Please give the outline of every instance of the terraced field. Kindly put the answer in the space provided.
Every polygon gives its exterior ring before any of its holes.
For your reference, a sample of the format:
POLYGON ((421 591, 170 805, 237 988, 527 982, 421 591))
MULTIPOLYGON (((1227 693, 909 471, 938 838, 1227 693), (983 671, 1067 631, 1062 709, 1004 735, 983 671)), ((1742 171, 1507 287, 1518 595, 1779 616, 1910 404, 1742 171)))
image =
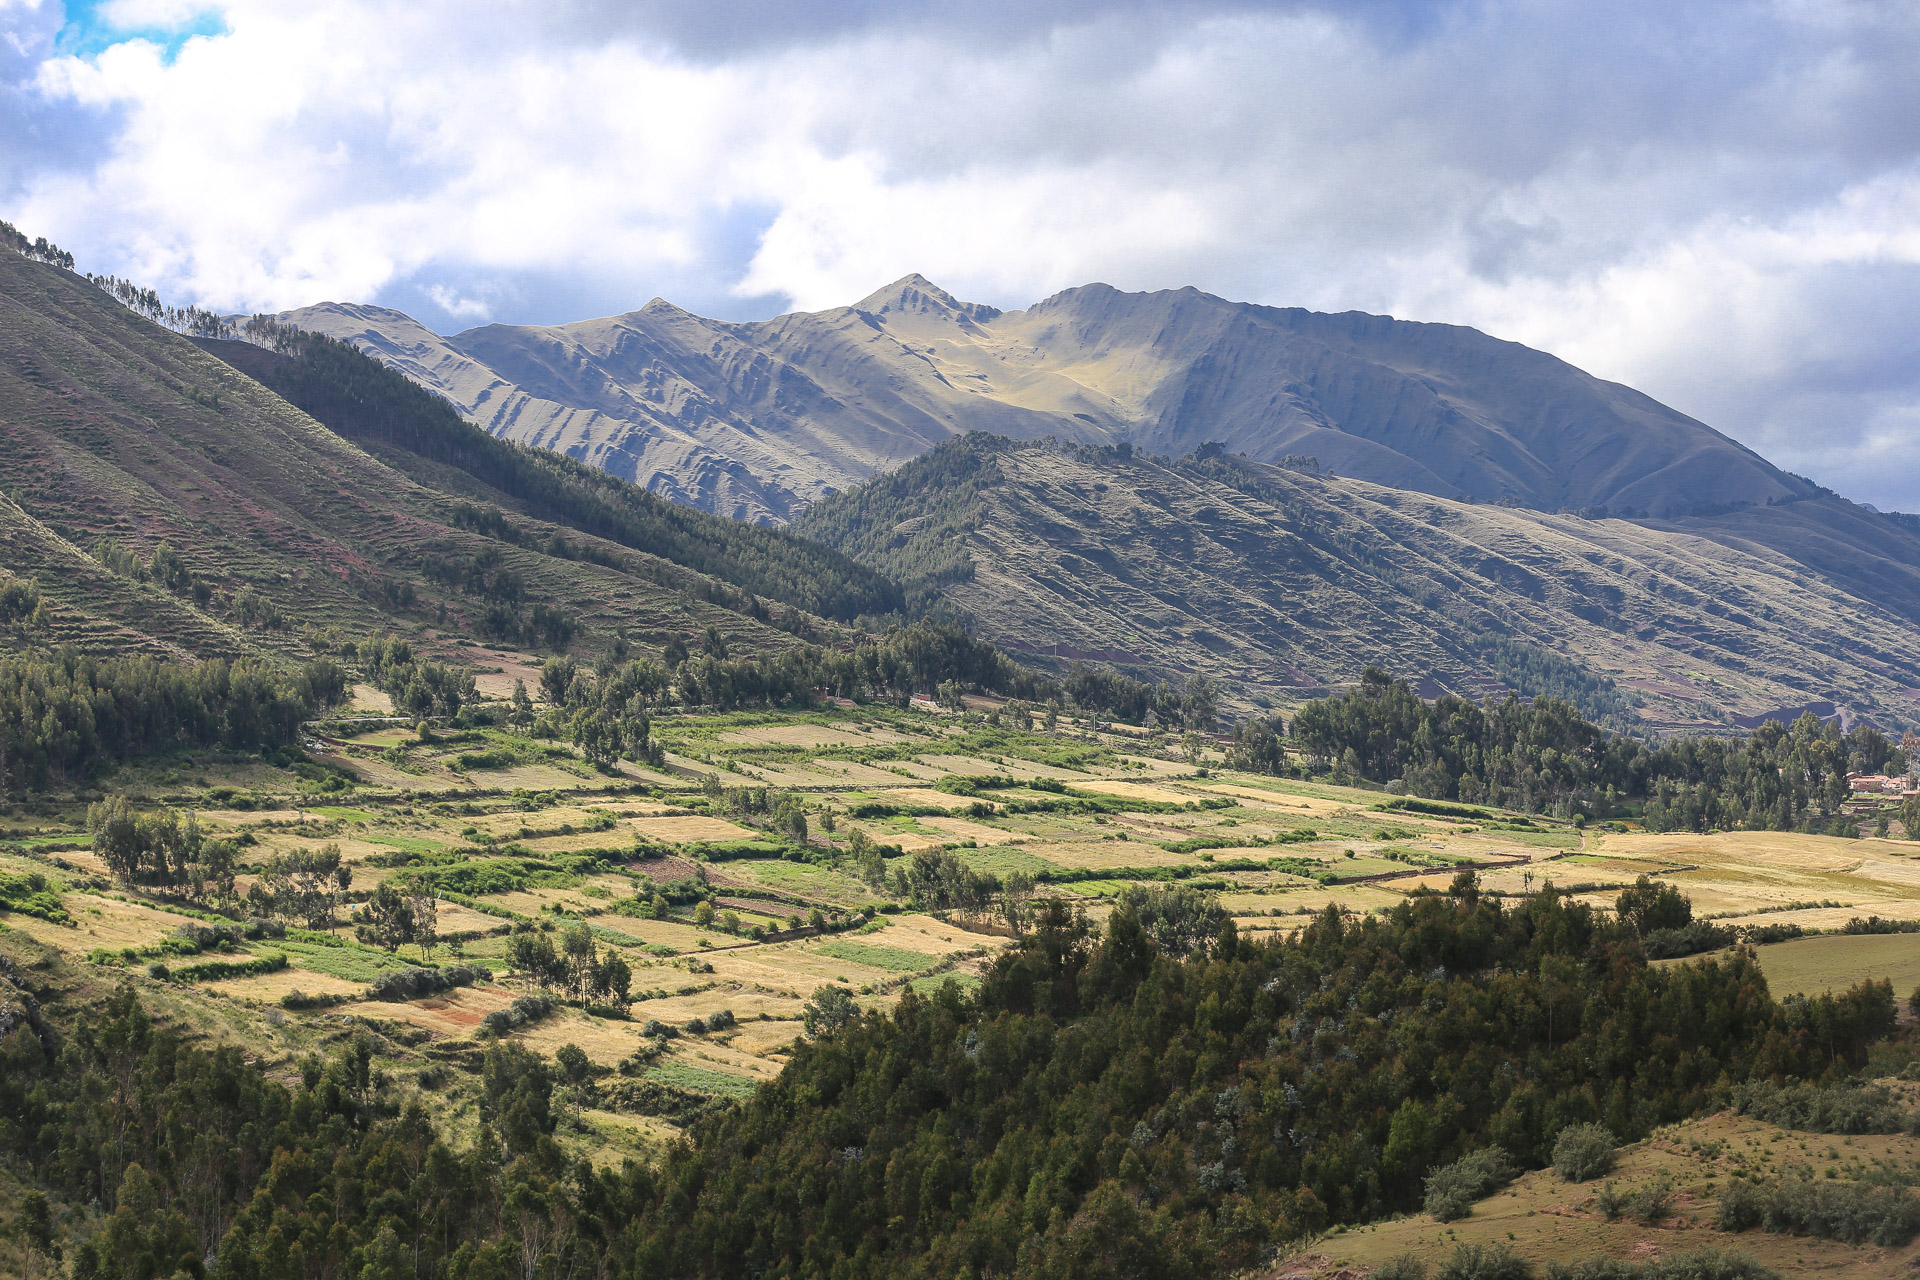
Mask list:
MULTIPOLYGON (((664 714, 654 724, 667 764, 596 768, 559 742, 533 740, 483 714, 468 726, 426 733, 389 725, 320 726, 313 741, 325 778, 209 755, 148 763, 109 780, 143 806, 194 810, 206 834, 241 843, 243 896, 277 855, 338 849, 352 880, 331 928, 254 937, 212 957, 180 955, 182 927, 207 922, 193 906, 115 887, 87 845, 81 795, 15 813, 0 845, 0 871, 45 875, 69 920, 6 913, 0 923, 96 968, 102 978, 220 1002, 284 1024, 384 1026, 397 1062, 470 1063, 488 1035, 482 1020, 542 988, 509 959, 516 936, 588 925, 596 946, 628 964, 630 1005, 564 999, 552 1013, 498 1032, 548 1054, 572 1043, 609 1079, 629 1081, 642 1112, 682 1119, 704 1099, 732 1097, 777 1073, 817 992, 839 986, 865 1009, 974 981, 1019 925, 1001 897, 966 908, 915 900, 914 859, 935 851, 1098 916, 1127 884, 1176 882, 1214 891, 1245 934, 1284 934, 1330 905, 1365 914, 1475 868, 1485 892, 1521 895, 1553 882, 1602 904, 1642 872, 1680 883, 1705 913, 1737 924, 1794 922, 1829 929, 1856 915, 1920 919, 1920 843, 1772 835, 1675 837, 1593 830, 1517 813, 1445 818, 1402 809, 1385 793, 1237 774, 1069 723, 1053 734, 1005 723, 986 705, 963 717, 873 706, 798 714, 664 714), (378 886, 427 882, 437 895, 437 947, 386 950, 357 941, 349 914, 378 886), (411 1001, 371 999, 369 985, 386 973, 458 963, 485 966, 488 978, 411 1001), (172 972, 213 957, 233 964, 277 958, 286 967, 186 983, 172 972), (494 770, 462 763, 499 753, 541 763, 494 770), (771 812, 782 804, 805 815, 804 832, 771 812)), ((1772 949, 1783 990, 1843 985, 1868 972, 1919 982, 1920 938, 1807 938, 1772 949)), ((613 1132, 633 1116, 612 1091, 580 1121, 613 1132)))

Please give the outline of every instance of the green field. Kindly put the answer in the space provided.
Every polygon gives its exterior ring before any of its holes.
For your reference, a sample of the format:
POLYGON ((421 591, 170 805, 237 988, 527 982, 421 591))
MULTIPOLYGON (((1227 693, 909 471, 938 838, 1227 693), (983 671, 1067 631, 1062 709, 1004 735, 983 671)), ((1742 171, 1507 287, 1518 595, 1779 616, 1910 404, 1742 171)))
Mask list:
POLYGON ((1842 990, 1864 979, 1888 979, 1900 1001, 1920 990, 1920 934, 1826 936, 1793 940, 1759 948, 1757 953, 1771 992, 1776 998, 1794 994, 1815 994, 1830 990, 1842 990))

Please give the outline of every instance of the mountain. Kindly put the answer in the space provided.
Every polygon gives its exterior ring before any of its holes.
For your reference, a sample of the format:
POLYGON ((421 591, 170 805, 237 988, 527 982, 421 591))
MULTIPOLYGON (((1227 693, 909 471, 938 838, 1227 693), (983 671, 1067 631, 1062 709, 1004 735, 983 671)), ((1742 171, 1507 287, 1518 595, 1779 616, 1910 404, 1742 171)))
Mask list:
POLYGON ((1234 303, 1190 288, 1132 295, 1098 283, 1068 290, 1020 312, 961 302, 915 274, 847 307, 750 323, 708 321, 658 299, 629 314, 553 327, 487 326, 442 338, 395 310, 329 303, 284 314, 283 322, 350 341, 450 400, 463 415, 500 437, 563 451, 679 501, 753 521, 784 522, 813 502, 967 431, 1108 445, 1124 441, 1153 454, 1183 455, 1212 440, 1262 463, 1309 454, 1332 473, 1432 494, 1535 508, 1655 516, 1779 502, 1815 491, 1727 437, 1629 388, 1594 378, 1556 358, 1467 328, 1234 303))
MULTIPOLYGON (((899 579, 915 608, 960 614, 982 638, 1056 667, 1083 658, 1175 682, 1196 671, 1227 683, 1241 709, 1289 704, 1350 680, 1370 662, 1424 682, 1426 692, 1557 694, 1626 729, 1724 726, 1793 707, 1866 713, 1883 725, 1913 724, 1920 685, 1920 624, 1718 522, 1767 518, 1815 531, 1860 509, 1831 497, 1654 525, 1464 502, 1235 457, 1216 447, 1170 463, 1124 448, 1063 445, 974 435, 956 440, 856 490, 816 503, 795 526, 899 579)), ((1920 542, 1878 529, 1893 558, 1920 564, 1920 542)))
POLYGON ((342 345, 313 342, 277 354, 241 343, 197 343, 133 314, 82 276, 11 253, 0 253, 0 541, 11 576, 32 579, 48 609, 30 645, 193 658, 306 653, 312 628, 350 635, 395 631, 604 652, 625 636, 654 643, 714 626, 743 651, 783 649, 824 626, 811 609, 849 614, 889 605, 891 585, 840 555, 792 537, 671 505, 588 469, 505 445, 456 418, 441 402, 342 345), (363 449, 240 369, 307 393, 320 381, 335 393, 314 402, 341 430, 367 439, 363 449))

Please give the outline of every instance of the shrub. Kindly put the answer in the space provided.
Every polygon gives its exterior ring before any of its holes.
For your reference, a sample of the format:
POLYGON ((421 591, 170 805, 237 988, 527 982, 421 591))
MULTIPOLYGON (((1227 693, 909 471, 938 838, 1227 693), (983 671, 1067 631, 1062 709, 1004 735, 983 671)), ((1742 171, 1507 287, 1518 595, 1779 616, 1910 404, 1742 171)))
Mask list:
POLYGON ((1732 1182, 1720 1196, 1718 1215, 1720 1229, 1734 1233, 1757 1225, 1769 1232, 1788 1232, 1856 1244, 1869 1243, 1885 1247, 1903 1246, 1920 1232, 1920 1204, 1908 1188, 1851 1182, 1805 1180, 1794 1178, 1763 1184, 1732 1182))
POLYGON ((276 953, 254 959, 239 961, 208 961, 180 967, 171 974, 175 980, 187 982, 208 981, 259 975, 281 971, 288 967, 287 955, 276 953))
POLYGON ((1556 1139, 1553 1151, 1553 1167, 1566 1182, 1586 1182, 1611 1170, 1615 1156, 1615 1138, 1602 1124, 1578 1124, 1562 1129, 1556 1139))
POLYGON ((1779 1280, 1778 1273, 1742 1253, 1704 1247, 1653 1261, 1638 1263, 1609 1258, 1597 1258, 1571 1263, 1549 1262, 1545 1280, 1779 1280))
POLYGON ((0 913, 11 911, 40 918, 56 924, 71 924, 71 918, 64 908, 60 887, 38 872, 15 874, 0 872, 0 913))
POLYGON ((550 997, 542 995, 529 995, 518 998, 507 1009, 497 1010, 487 1015, 482 1021, 482 1028, 485 1033, 499 1037, 519 1027, 536 1022, 552 1013, 558 1006, 556 1001, 550 997))
POLYGON ((1671 1179, 1663 1172, 1651 1181, 1636 1188, 1626 1197, 1624 1206, 1626 1213, 1645 1225, 1653 1225, 1669 1216, 1674 1195, 1671 1179))
POLYGON ((1435 1274, 1434 1280, 1531 1280, 1531 1267, 1505 1244, 1487 1245, 1463 1244, 1444 1262, 1435 1274))
POLYGON ((1684 927, 1659 929, 1649 932, 1642 941, 1648 959, 1663 959, 1694 955, 1732 945, 1737 940, 1738 932, 1730 927, 1718 926, 1706 921, 1694 921, 1684 927))
POLYGON ((1404 1253, 1389 1260, 1367 1274, 1367 1280, 1427 1280, 1427 1266, 1413 1253, 1404 1253))
POLYGON ((1504 1151, 1496 1147, 1488 1147, 1469 1153, 1453 1163, 1430 1170, 1425 1180, 1425 1211, 1441 1222, 1449 1222, 1471 1215, 1473 1203, 1509 1183, 1516 1174, 1504 1151))
POLYGON ((720 1031, 733 1028, 737 1022, 732 1010, 724 1009, 713 1014, 706 1020, 709 1031, 720 1031))
POLYGON ((1901 1132, 1909 1119, 1886 1088, 1872 1087, 1820 1088, 1809 1084, 1781 1085, 1764 1082, 1739 1087, 1733 1094, 1737 1111, 1782 1127, 1817 1133, 1860 1134, 1888 1134, 1901 1132))
POLYGON ((455 965, 442 969, 410 968, 382 974, 369 985, 367 996, 371 1000, 389 1002, 404 1002, 490 978, 492 972, 480 966, 455 965))

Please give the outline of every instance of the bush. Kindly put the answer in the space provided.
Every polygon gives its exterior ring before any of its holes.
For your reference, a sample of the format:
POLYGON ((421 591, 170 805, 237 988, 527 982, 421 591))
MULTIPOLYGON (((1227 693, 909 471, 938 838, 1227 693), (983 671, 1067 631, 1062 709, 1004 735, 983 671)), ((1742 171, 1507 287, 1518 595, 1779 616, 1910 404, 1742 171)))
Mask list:
POLYGON ((40 918, 56 924, 71 924, 71 918, 64 908, 60 887, 48 881, 45 876, 37 872, 14 874, 0 872, 0 913, 11 911, 40 918))
POLYGON ((1382 1264, 1367 1274, 1367 1280, 1427 1280, 1427 1266, 1413 1253, 1404 1253, 1382 1264))
POLYGON ((1531 1280, 1532 1268, 1505 1244, 1490 1245, 1464 1244, 1459 1246, 1435 1274, 1434 1280, 1531 1280))
MULTIPOLYGON (((288 967, 287 955, 276 953, 255 959, 240 961, 208 961, 182 967, 172 972, 173 980, 186 982, 209 981, 258 975, 281 971, 288 967)), ((153 966, 161 970, 165 966, 153 966)))
POLYGON ((483 967, 467 965, 455 965, 442 969, 411 968, 382 974, 369 985, 367 996, 371 1000, 389 1002, 405 1002, 492 977, 491 972, 483 967))
POLYGON ((1885 1247, 1902 1247, 1920 1232, 1920 1203, 1906 1187, 1872 1185, 1854 1182, 1800 1180, 1795 1178, 1762 1185, 1735 1181, 1719 1197, 1718 1219, 1721 1230, 1735 1232, 1758 1226, 1769 1232, 1789 1232, 1854 1244, 1870 1243, 1885 1247))
POLYGON ((736 1025, 737 1021, 732 1011, 728 1009, 723 1009, 713 1014, 707 1020, 708 1031, 721 1031, 731 1029, 736 1025))
POLYGON ((1734 1091, 1734 1104, 1739 1112, 1782 1127, 1815 1133, 1862 1134, 1889 1134, 1901 1132, 1909 1119, 1887 1089, 1876 1087, 1820 1088, 1806 1083, 1784 1086, 1763 1082, 1742 1086, 1734 1091))
POLYGON ((1472 1204, 1511 1182, 1516 1173, 1504 1151, 1496 1147, 1488 1147, 1469 1153, 1453 1163, 1430 1170, 1425 1180, 1426 1193, 1424 1209, 1438 1221, 1447 1222, 1470 1216, 1472 1204))
POLYGON ((550 997, 542 995, 529 995, 518 998, 508 1008, 488 1014, 482 1021, 483 1032, 496 1037, 502 1036, 517 1028, 536 1022, 552 1013, 558 1006, 556 1001, 550 997))
POLYGON ((1739 933, 1731 927, 1718 926, 1706 921, 1694 921, 1684 927, 1657 929, 1648 933, 1642 942, 1648 959, 1664 959, 1695 955, 1733 945, 1739 933))
POLYGON ((1601 1124, 1577 1124, 1563 1129, 1556 1139, 1553 1151, 1553 1167, 1566 1182, 1585 1182, 1604 1174, 1613 1168, 1616 1145, 1614 1135, 1601 1124))
POLYGON ((1571 1263, 1549 1262, 1545 1280, 1779 1280, 1778 1273, 1742 1253, 1703 1247, 1654 1261, 1638 1263, 1609 1258, 1599 1258, 1571 1263))

